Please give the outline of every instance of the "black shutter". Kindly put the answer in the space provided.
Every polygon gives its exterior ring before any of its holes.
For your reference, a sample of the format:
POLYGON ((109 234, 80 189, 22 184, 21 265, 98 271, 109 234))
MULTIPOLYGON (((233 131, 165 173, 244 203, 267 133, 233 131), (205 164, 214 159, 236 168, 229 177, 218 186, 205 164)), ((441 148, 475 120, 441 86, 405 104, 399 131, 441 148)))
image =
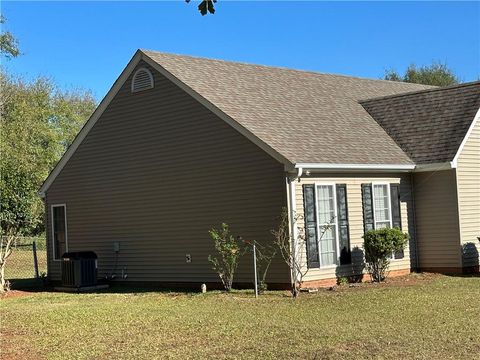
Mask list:
POLYGON ((398 184, 390 184, 391 205, 392 217, 392 227, 395 228, 395 227, 400 229, 402 228, 401 223, 400 196, 400 185, 398 184))
POLYGON ((316 268, 320 267, 318 247, 317 234, 316 209, 315 188, 313 184, 307 184, 303 186, 304 208, 305 228, 306 242, 307 260, 307 264, 308 268, 316 268))
POLYGON ((342 265, 351 263, 351 255, 349 233, 348 215, 347 194, 346 184, 337 184, 336 186, 337 208, 339 241, 340 249, 340 264, 342 265))
MULTIPOLYGON (((392 219, 392 227, 402 229, 401 219, 400 196, 400 184, 390 184, 391 207, 392 219)), ((394 254, 395 259, 400 259, 404 258, 404 251, 402 250, 394 254)))
POLYGON ((372 184, 361 184, 362 192, 362 198, 363 212, 364 232, 375 229, 374 220, 373 207, 372 184))

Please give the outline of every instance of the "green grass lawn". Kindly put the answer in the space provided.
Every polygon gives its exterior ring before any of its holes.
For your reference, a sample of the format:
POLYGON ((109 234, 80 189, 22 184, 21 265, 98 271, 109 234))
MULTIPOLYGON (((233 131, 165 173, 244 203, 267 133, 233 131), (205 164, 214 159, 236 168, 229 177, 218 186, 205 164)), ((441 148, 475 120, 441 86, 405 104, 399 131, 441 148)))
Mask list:
POLYGON ((4 298, 0 302, 3 359, 225 359, 356 359, 360 358, 399 359, 478 359, 480 352, 480 277, 459 277, 412 275, 403 280, 384 285, 365 284, 355 288, 342 287, 335 291, 322 290, 315 294, 303 294, 298 300, 292 300, 287 292, 269 292, 258 299, 253 298, 251 291, 236 291, 230 294, 215 292, 208 293, 134 292, 113 288, 109 292, 92 294, 33 293, 27 296, 4 298))

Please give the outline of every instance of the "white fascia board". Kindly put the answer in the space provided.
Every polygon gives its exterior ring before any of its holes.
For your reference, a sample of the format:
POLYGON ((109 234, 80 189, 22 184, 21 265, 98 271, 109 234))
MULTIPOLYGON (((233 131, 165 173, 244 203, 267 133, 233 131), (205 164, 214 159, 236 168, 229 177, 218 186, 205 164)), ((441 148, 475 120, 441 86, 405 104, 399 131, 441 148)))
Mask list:
POLYGON ((300 167, 303 171, 310 170, 337 171, 388 171, 405 172, 412 171, 416 168, 414 164, 341 164, 319 163, 295 163, 295 168, 299 169, 300 167))
POLYGON ((452 163, 452 168, 456 168, 457 166, 458 159, 468 139, 480 117, 480 108, 479 108, 467 132, 458 149, 454 158, 451 163, 452 163))
POLYGON ((454 162, 444 162, 442 163, 422 164, 416 166, 414 172, 425 172, 434 171, 449 170, 453 168, 454 168, 453 163, 454 162))
POLYGON ((46 192, 56 178, 90 131, 128 78, 142 58, 142 53, 138 50, 120 75, 106 95, 102 100, 88 120, 77 135, 72 143, 42 185, 38 193, 40 197, 44 198, 46 192))

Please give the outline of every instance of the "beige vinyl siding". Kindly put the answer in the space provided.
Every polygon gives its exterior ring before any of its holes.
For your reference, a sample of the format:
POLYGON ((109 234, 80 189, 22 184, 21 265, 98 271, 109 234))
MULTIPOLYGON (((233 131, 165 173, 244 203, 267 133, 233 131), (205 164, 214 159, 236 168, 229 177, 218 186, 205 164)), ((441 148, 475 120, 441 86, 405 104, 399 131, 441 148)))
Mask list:
MULTIPOLYGON (((299 233, 303 234, 305 225, 303 220, 304 216, 303 190, 301 185, 325 182, 347 185, 347 196, 350 242, 352 253, 352 265, 345 265, 327 268, 316 268, 308 269, 303 281, 311 281, 329 279, 339 276, 346 276, 361 273, 363 258, 363 239, 364 231, 362 198, 361 185, 365 183, 380 182, 400 184, 402 230, 409 233, 411 237, 410 243, 405 250, 405 255, 403 259, 393 260, 390 266, 390 270, 402 270, 411 268, 410 247, 413 247, 414 242, 413 213, 410 174, 373 174, 363 173, 350 175, 340 174, 325 174, 320 177, 316 174, 309 177, 302 177, 300 182, 297 182, 296 189, 296 212, 299 219, 296 226, 299 228, 299 233)), ((306 265, 306 248, 302 247, 303 258, 302 263, 306 265)))
POLYGON ((474 266, 479 264, 480 241, 478 239, 480 236, 480 122, 477 121, 458 158, 457 171, 458 201, 459 205, 460 225, 461 242, 465 250, 464 259, 464 266, 474 266))
POLYGON ((414 183, 416 218, 417 242, 419 258, 419 266, 422 268, 456 268, 460 266, 460 246, 457 203, 456 183, 454 170, 445 170, 441 171, 414 173, 414 183))
MULTIPOLYGON (((271 242, 270 230, 275 226, 282 209, 286 204, 284 167, 152 68, 155 80, 154 89, 134 93, 130 92, 131 78, 128 79, 46 193, 49 264, 49 275, 54 281, 60 278, 60 262, 52 260, 51 227, 51 204, 66 203, 69 251, 92 250, 98 254, 99 273, 102 277, 116 269, 117 279, 124 269, 129 281, 178 282, 219 282, 207 259, 214 251, 208 230, 225 222, 229 224, 234 235, 241 235, 244 239, 271 242), (114 242, 119 242, 120 250, 117 262, 114 251, 114 242), (191 254, 192 262, 186 263, 186 254, 191 254)), ((268 282, 290 283, 289 271, 278 256, 272 265, 268 282)), ((253 282, 251 254, 242 259, 236 280, 240 282, 253 282)))

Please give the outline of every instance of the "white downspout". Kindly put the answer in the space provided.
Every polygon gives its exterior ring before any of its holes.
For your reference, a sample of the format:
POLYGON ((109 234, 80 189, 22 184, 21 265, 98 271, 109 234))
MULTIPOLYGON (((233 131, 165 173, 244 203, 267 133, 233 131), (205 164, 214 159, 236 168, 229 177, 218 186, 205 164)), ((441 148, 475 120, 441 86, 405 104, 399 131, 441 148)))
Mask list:
MULTIPOLYGON (((296 224, 296 182, 301 176, 303 172, 303 168, 299 167, 301 168, 297 168, 297 174, 292 177, 288 176, 287 175, 288 193, 289 217, 290 227, 290 233, 292 237, 292 257, 296 260, 297 252, 298 228, 296 224)), ((294 284, 298 276, 295 268, 292 268, 292 272, 291 276, 292 284, 294 284)))

